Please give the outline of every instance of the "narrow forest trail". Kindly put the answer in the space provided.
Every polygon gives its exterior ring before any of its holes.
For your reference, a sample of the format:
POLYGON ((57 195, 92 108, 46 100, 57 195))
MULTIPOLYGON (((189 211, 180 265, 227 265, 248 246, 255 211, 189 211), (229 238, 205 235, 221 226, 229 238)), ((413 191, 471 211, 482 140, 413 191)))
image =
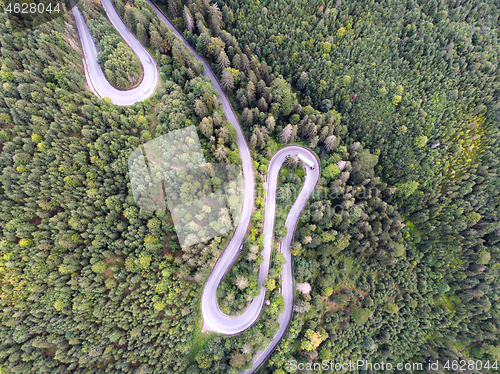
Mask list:
MULTIPOLYGON (((284 312, 277 318, 280 326, 273 339, 266 348, 255 355, 252 368, 245 371, 245 374, 252 374, 264 363, 277 346, 287 331, 293 312, 293 274, 290 247, 300 215, 315 187, 320 175, 319 160, 313 152, 301 146, 288 146, 280 149, 272 158, 269 167, 264 223, 264 248, 262 252, 264 259, 259 268, 258 282, 262 290, 243 313, 237 317, 225 315, 219 308, 216 290, 241 253, 240 247, 248 229, 255 200, 255 179, 250 151, 237 117, 217 78, 208 63, 187 41, 182 34, 153 2, 146 0, 152 7, 158 16, 183 42, 188 49, 193 52, 196 59, 204 65, 204 75, 210 78, 219 95, 226 118, 233 125, 237 132, 237 142, 241 158, 244 181, 244 200, 239 223, 230 242, 216 263, 204 287, 201 303, 201 308, 204 325, 203 331, 211 331, 227 335, 233 335, 241 333, 254 324, 260 316, 264 304, 266 292, 263 284, 268 275, 273 244, 276 209, 276 194, 279 172, 288 155, 295 156, 299 154, 315 161, 315 167, 305 166, 306 177, 301 190, 286 219, 287 234, 281 243, 281 251, 286 260, 282 267, 282 282, 281 293, 284 299, 284 312)), ((152 71, 144 69, 144 80, 138 88, 128 91, 119 91, 120 97, 113 98, 114 93, 103 95, 110 97, 115 104, 130 105, 145 98, 143 85, 149 82, 158 80, 156 63, 154 64, 156 77, 151 78, 152 71), (132 91, 142 90, 142 94, 135 99, 132 91), (125 99, 124 94, 130 93, 125 99)), ((90 51, 89 58, 97 63, 95 47, 88 39, 90 35, 83 18, 74 6, 73 12, 77 21, 80 37, 90 51)), ((93 70, 86 68, 96 74, 86 74, 89 85, 95 89, 102 83, 110 86, 101 70, 93 66, 93 70)), ((118 15, 108 0, 101 0, 108 14, 118 15)), ((128 43, 130 39, 139 42, 131 33, 118 30, 128 43)), ((112 19, 113 25, 124 25, 121 20, 112 19)), ((154 91, 149 90, 147 97, 154 91)), ((133 48, 134 52, 140 48, 133 48)))

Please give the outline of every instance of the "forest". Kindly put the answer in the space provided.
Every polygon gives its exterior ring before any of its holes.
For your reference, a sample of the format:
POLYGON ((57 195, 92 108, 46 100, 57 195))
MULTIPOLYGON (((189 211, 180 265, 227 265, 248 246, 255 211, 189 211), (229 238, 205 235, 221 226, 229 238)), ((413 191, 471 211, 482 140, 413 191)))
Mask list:
MULTIPOLYGON (((500 360, 499 326, 500 188, 499 164, 500 135, 499 6, 495 1, 448 0, 272 1, 163 0, 158 3, 200 53, 211 63, 238 114, 252 152, 257 185, 256 204, 243 252, 218 289, 220 308, 229 314, 242 311, 258 290, 255 275, 261 259, 265 175, 270 158, 284 144, 301 144, 315 151, 321 162, 322 176, 298 223, 292 248, 296 286, 294 313, 286 336, 262 368, 262 374, 294 372, 286 362, 312 363, 321 361, 424 362, 431 360, 500 360)), ((139 147, 174 130, 195 126, 207 162, 240 164, 232 126, 226 120, 216 93, 193 56, 142 0, 113 2, 127 25, 151 52, 160 67, 161 83, 154 97, 130 107, 118 107, 86 90, 76 26, 70 14, 30 30, 13 30, 6 15, 0 15, 1 78, 0 99, 0 222, 2 229, 0 241, 0 373, 48 373, 87 372, 237 374, 250 366, 253 355, 266 346, 276 330, 283 302, 278 292, 282 255, 273 251, 264 310, 257 323, 242 334, 230 337, 201 333, 200 296, 204 282, 232 232, 192 246, 181 247, 169 210, 146 211, 135 204, 127 168, 129 155, 139 147)), ((292 156, 280 173, 275 241, 285 236, 284 219, 299 190, 304 176, 301 162, 292 156)), ((98 3, 82 1, 95 31, 114 39, 98 3)), ((120 49, 111 39, 105 60, 120 49)), ((435 373, 447 372, 442 365, 435 373)))
POLYGON ((110 84, 119 89, 124 90, 130 89, 138 85, 142 78, 142 67, 139 59, 125 42, 108 19, 104 9, 100 2, 93 2, 82 2, 79 6, 85 18, 94 41, 97 42, 98 54, 98 62, 110 84))
MULTIPOLYGON (((498 32, 499 8, 494 2, 452 1, 357 2, 306 2, 260 1, 256 3, 190 1, 185 6, 174 0, 164 2, 165 9, 198 49, 213 62, 228 93, 234 95, 260 172, 266 172, 266 162, 281 143, 298 142, 312 148, 322 158, 323 178, 296 234, 294 272, 304 291, 298 295, 293 324, 301 321, 300 311, 307 311, 298 335, 289 333, 263 371, 280 372, 289 358, 305 363, 332 356, 338 361, 369 356, 373 362, 438 359, 498 359, 498 242, 500 235, 498 216, 498 123, 499 117, 498 32), (323 338, 297 348, 296 339, 312 340, 315 333, 323 338), (217 56, 210 46, 216 43, 224 46, 217 56)), ((222 288, 230 298, 241 293, 240 301, 248 297, 238 286, 249 265, 245 265, 240 274, 234 267, 222 288)), ((282 183, 284 205, 300 183, 300 167, 297 175, 284 169, 282 183)))
POLYGON ((230 132, 209 79, 200 77, 201 71, 187 50, 174 41, 175 37, 154 18, 149 28, 153 35, 161 33, 162 48, 155 50, 154 56, 161 68, 162 84, 154 98, 130 107, 118 107, 86 90, 82 58, 74 21, 69 13, 65 17, 24 32, 12 32, 7 19, 3 19, 0 40, 2 57, 1 80, 1 209, 2 237, 0 241, 1 322, 0 327, 0 369, 2 373, 38 372, 43 373, 66 373, 70 371, 183 372, 198 331, 199 289, 219 251, 225 247, 228 235, 182 250, 167 211, 141 211, 136 205, 128 180, 128 157, 138 147, 156 137, 176 129, 204 123, 204 131, 198 132, 207 161, 222 162, 234 152, 230 132))

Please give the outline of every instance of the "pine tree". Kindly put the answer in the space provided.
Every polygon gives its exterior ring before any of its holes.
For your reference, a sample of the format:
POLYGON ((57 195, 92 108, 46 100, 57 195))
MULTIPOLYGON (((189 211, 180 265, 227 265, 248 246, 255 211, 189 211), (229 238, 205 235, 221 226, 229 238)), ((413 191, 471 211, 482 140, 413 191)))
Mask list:
POLYGON ((236 286, 241 290, 243 290, 249 286, 248 278, 247 278, 243 276, 238 276, 236 280, 236 286))
POLYGON ((194 29, 194 25, 193 18, 190 11, 189 10, 189 9, 185 4, 184 9, 184 18, 186 25, 187 29, 192 32, 193 32, 194 29))
POLYGON ((223 90, 227 92, 231 92, 234 88, 234 79, 232 74, 228 69, 224 69, 222 73, 221 82, 221 86, 223 90))
POLYGON ((230 63, 229 59, 226 54, 224 50, 221 50, 217 58, 217 70, 220 74, 229 67, 230 67, 230 63))
POLYGON ((146 46, 148 45, 148 35, 145 28, 142 24, 143 23, 138 23, 137 28, 137 32, 138 38, 143 45, 146 46))
POLYGON ((208 110, 205 104, 202 100, 198 99, 195 102, 195 107, 194 107, 196 115, 201 118, 203 118, 207 116, 208 114, 208 110))
POLYGON ((336 135, 330 135, 325 139, 324 144, 325 150, 329 151, 330 152, 337 146, 338 142, 336 137, 334 136, 336 135))
POLYGON ((288 143, 292 138, 293 134, 293 126, 290 124, 289 124, 282 130, 281 137, 281 138, 284 143, 288 143))
POLYGON ((296 286, 297 290, 303 294, 309 294, 311 290, 311 287, 309 283, 303 282, 305 283, 298 283, 296 286))

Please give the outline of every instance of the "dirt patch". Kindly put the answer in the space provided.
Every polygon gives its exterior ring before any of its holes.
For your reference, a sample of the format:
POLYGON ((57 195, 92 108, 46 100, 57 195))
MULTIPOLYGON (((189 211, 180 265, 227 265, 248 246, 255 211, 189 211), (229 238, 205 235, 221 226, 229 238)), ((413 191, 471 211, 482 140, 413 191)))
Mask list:
POLYGON ((118 256, 113 256, 115 257, 105 258, 104 260, 107 264, 111 265, 116 264, 120 263, 119 262, 120 257, 118 256))
POLYGON ((128 288, 124 290, 124 294, 128 295, 129 294, 131 293, 139 287, 139 283, 137 283, 137 285, 136 283, 132 289, 128 288))
POLYGON ((342 311, 348 312, 348 310, 346 307, 342 307, 336 303, 332 301, 327 297, 323 297, 323 301, 327 304, 330 305, 330 310, 333 312, 337 312, 340 310, 344 310, 342 311))
MULTIPOLYGON (((195 280, 182 276, 181 278, 186 281, 188 282, 192 282, 197 283, 195 280)), ((186 296, 188 295, 184 295, 182 296, 186 296)))
POLYGON ((333 294, 335 295, 336 294, 341 293, 346 289, 350 290, 351 291, 355 291, 364 297, 368 296, 369 294, 370 293, 361 290, 355 287, 349 287, 341 286, 337 289, 339 290, 333 294))
POLYGON ((105 279, 109 278, 113 276, 113 272, 111 270, 107 269, 105 271, 104 269, 103 275, 104 279, 105 279))
POLYGON ((164 242, 163 243, 163 254, 164 256, 172 252, 167 248, 167 244, 171 239, 172 234, 170 233, 168 233, 164 242))

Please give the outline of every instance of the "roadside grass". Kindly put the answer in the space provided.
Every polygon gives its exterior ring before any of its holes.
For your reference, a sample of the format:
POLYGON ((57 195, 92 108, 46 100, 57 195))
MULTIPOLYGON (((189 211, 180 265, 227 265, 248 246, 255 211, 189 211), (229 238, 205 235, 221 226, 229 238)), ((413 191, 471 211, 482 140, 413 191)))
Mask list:
POLYGON ((208 332, 202 333, 203 322, 201 316, 197 320, 195 330, 193 334, 192 347, 190 352, 188 356, 188 360, 189 362, 188 367, 195 362, 196 356, 200 350, 200 349, 204 348, 207 343, 212 337, 215 333, 208 332))
POLYGON ((148 116, 149 122, 149 130, 148 130, 154 140, 156 132, 157 125, 158 127, 159 122, 155 113, 153 113, 148 116))

